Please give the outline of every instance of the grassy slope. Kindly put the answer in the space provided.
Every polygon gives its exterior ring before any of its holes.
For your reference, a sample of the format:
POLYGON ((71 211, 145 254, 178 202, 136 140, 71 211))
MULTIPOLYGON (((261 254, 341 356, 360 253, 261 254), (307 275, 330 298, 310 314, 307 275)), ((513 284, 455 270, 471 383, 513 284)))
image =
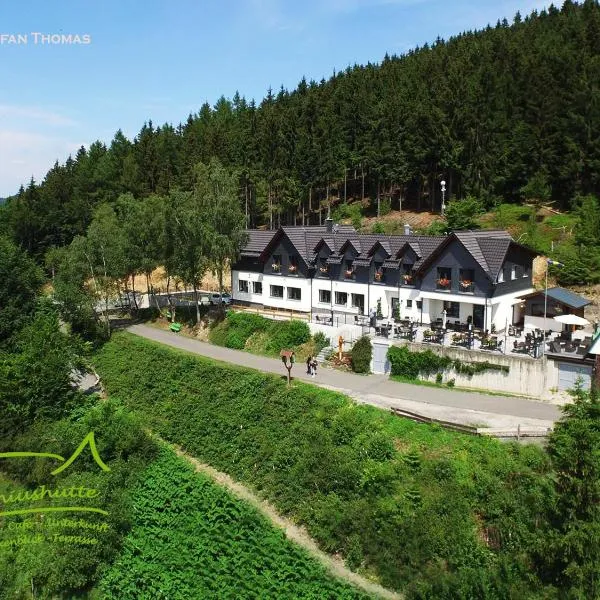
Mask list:
POLYGON ((280 510, 303 522, 325 550, 345 554, 350 564, 376 574, 383 585, 400 589, 410 581, 421 590, 438 580, 458 581, 472 593, 484 586, 492 591, 487 597, 506 597, 502 586, 512 585, 511 591, 525 593, 526 557, 524 551, 535 532, 535 519, 548 495, 547 461, 542 451, 530 446, 502 445, 493 440, 467 437, 400 419, 371 407, 356 406, 344 396, 299 383, 287 389, 279 378, 220 364, 166 348, 125 333, 117 336, 96 355, 95 363, 110 394, 117 395, 144 415, 149 425, 202 460, 261 490, 280 510))
POLYGON ((123 600, 152 600, 186 598, 278 598, 294 600, 298 598, 356 600, 369 597, 330 577, 321 565, 285 538, 283 532, 273 527, 255 510, 211 482, 208 477, 193 472, 193 468, 164 447, 157 460, 147 470, 143 479, 134 492, 135 519, 131 531, 125 540, 123 551, 105 575, 99 587, 104 598, 123 600))

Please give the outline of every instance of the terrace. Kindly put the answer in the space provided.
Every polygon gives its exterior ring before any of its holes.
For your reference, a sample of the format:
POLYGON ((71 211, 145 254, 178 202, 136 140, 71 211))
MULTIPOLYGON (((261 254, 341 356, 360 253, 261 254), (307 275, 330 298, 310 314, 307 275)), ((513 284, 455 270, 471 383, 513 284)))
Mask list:
POLYGON ((557 355, 582 359, 586 356, 592 342, 592 335, 583 329, 573 332, 562 332, 546 331, 546 337, 540 329, 526 330, 512 325, 505 330, 493 333, 458 322, 448 322, 444 325, 442 318, 429 325, 425 326, 406 320, 381 319, 376 321, 375 327, 370 329, 370 336, 391 339, 406 339, 412 342, 466 348, 464 349, 509 355, 516 354, 539 358, 546 354, 553 357, 557 355))

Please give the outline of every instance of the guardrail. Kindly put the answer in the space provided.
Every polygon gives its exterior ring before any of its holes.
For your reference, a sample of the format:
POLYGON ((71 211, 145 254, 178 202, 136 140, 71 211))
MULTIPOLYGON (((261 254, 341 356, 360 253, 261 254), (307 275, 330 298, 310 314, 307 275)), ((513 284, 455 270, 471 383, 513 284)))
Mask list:
POLYGON ((540 427, 536 429, 531 428, 525 429, 518 425, 516 429, 478 427, 440 420, 396 407, 392 407, 391 412, 397 416, 407 418, 417 422, 431 424, 437 424, 446 429, 470 435, 475 435, 493 437, 505 439, 515 439, 519 441, 523 438, 546 438, 553 429, 540 427))

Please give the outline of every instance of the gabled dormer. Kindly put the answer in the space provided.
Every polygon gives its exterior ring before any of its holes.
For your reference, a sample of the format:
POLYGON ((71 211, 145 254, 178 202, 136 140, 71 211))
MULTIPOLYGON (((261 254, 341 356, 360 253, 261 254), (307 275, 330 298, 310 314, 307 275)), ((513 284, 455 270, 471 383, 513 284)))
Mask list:
POLYGON ((332 243, 323 237, 314 248, 314 257, 315 277, 329 277, 331 270, 331 266, 329 260, 333 253, 332 243))
POLYGON ((259 257, 263 265, 263 271, 265 274, 297 277, 308 277, 310 267, 307 262, 306 259, 284 230, 280 227, 259 257))

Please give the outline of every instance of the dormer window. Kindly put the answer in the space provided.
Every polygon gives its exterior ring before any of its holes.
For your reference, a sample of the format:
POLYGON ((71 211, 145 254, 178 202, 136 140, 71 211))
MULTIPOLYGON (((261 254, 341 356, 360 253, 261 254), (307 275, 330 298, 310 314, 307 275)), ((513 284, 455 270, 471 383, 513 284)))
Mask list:
POLYGON ((406 285, 413 285, 414 281, 413 264, 403 264, 402 268, 403 270, 401 277, 402 277, 402 282, 406 285))
POLYGON ((346 260, 345 263, 345 276, 347 279, 351 279, 354 277, 354 273, 353 262, 352 260, 346 260))
POLYGON ((319 273, 324 275, 328 274, 329 270, 329 266, 325 258, 320 258, 319 260, 318 267, 319 273))
POLYGON ((288 272, 293 274, 297 272, 298 268, 298 257, 294 255, 293 255, 289 257, 289 261, 288 272))
POLYGON ((278 255, 273 255, 272 270, 275 272, 280 272, 281 266, 281 255, 277 254, 278 255))

